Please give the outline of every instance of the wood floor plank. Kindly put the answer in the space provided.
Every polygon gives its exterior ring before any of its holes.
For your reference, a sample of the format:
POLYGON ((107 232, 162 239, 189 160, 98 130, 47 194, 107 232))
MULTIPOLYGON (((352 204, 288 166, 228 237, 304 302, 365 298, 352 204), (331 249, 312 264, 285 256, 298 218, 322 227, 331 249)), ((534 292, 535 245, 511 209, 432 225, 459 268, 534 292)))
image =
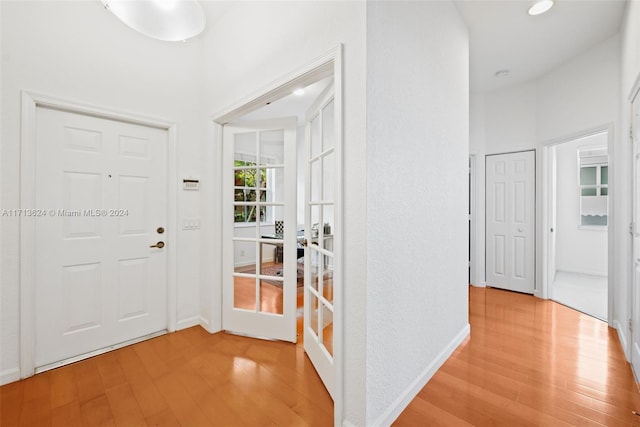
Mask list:
POLYGON ((0 425, 5 426, 15 426, 19 425, 19 421, 23 398, 24 396, 24 385, 26 381, 19 381, 0 387, 0 425))
POLYGON ((149 427, 183 427, 169 408, 165 410, 153 415, 146 418, 147 423, 149 427))
POLYGON ((103 354, 96 357, 96 364, 101 377, 104 388, 107 389, 121 385, 126 383, 127 381, 118 359, 118 356, 116 352, 109 352, 104 354, 103 354))
POLYGON ((123 427, 146 427, 147 425, 145 418, 139 406, 132 390, 129 384, 124 383, 106 390, 106 394, 109 404, 116 426, 123 427))
POLYGON ((91 358, 75 364, 71 365, 77 389, 79 403, 82 405, 84 403, 104 395, 104 386, 95 359, 91 358))
POLYGON ((82 427, 86 424, 83 421, 80 406, 76 399, 66 405, 54 407, 51 411, 51 423, 52 427, 82 427))
POLYGON ((107 398, 104 394, 80 404, 80 409, 84 426, 107 427, 115 427, 115 421, 107 398))
POLYGON ((183 386, 177 373, 170 373, 155 380, 156 385, 174 414, 180 423, 185 426, 200 426, 204 427, 213 425, 202 411, 190 396, 188 392, 183 386))
POLYGON ((70 366, 66 366, 51 371, 50 376, 51 398, 51 408, 53 409, 73 403, 77 400, 77 390, 72 367, 70 366))

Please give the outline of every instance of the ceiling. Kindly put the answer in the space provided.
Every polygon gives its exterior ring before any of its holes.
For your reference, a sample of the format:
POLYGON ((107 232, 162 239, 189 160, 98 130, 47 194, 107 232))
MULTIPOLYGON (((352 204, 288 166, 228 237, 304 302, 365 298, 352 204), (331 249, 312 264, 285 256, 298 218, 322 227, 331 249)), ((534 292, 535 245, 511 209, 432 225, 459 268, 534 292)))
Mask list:
POLYGON ((547 13, 537 16, 529 16, 527 12, 532 0, 453 0, 469 28, 470 50, 470 82, 472 91, 483 92, 495 90, 534 79, 547 73, 569 59, 616 34, 620 28, 626 3, 626 0, 556 0, 554 7, 547 13), (510 70, 509 76, 497 78, 495 72, 504 69, 510 70))
MULTIPOLYGON (((527 11, 533 0, 453 0, 469 29, 470 49, 470 77, 471 91, 486 92, 525 82, 542 76, 573 57, 616 34, 620 28, 627 0, 556 0, 553 8, 543 15, 529 16, 527 11), (511 71, 507 77, 497 78, 494 73, 505 68, 511 71)), ((201 0, 210 28, 233 7, 235 2, 201 0)))

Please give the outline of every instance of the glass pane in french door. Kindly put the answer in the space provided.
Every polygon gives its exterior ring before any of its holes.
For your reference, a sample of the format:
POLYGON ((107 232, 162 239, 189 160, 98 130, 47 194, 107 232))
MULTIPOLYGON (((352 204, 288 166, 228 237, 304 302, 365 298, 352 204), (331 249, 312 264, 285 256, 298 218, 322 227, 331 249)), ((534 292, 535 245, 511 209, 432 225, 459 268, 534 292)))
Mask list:
POLYGON ((280 130, 239 133, 234 135, 234 199, 233 203, 234 215, 234 308, 283 315, 284 255, 284 243, 282 231, 276 232, 275 225, 278 221, 282 225, 284 202, 284 132, 280 130))
POLYGON ((335 143, 335 136, 333 132, 335 124, 334 123, 334 111, 335 109, 334 100, 331 100, 322 110, 322 150, 326 151, 334 147, 335 143))

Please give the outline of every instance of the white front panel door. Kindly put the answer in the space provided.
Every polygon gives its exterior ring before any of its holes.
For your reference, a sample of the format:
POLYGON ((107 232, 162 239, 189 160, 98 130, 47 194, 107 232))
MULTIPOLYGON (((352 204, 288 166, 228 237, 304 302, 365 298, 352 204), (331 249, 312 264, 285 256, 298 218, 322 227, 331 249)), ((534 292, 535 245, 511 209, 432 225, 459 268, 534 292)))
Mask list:
POLYGON ((487 285, 527 293, 533 293, 535 281, 535 239, 535 151, 486 156, 486 267, 487 285))
POLYGON ((633 245, 632 249, 633 269, 633 324, 631 329, 632 341, 631 361, 636 378, 639 378, 640 372, 640 92, 636 94, 632 106, 632 120, 633 150, 633 223, 632 227, 633 233, 633 245))
POLYGON ((36 219, 36 258, 35 313, 36 327, 35 367, 41 367, 167 329, 167 271, 166 249, 149 247, 162 240, 167 245, 166 234, 158 234, 158 227, 166 228, 167 210, 167 131, 45 108, 38 108, 36 146, 36 206, 44 215, 36 219))
POLYGON ((334 235, 340 231, 335 228, 335 187, 340 181, 336 178, 339 168, 336 164, 336 135, 334 94, 333 85, 330 85, 316 101, 307 114, 306 125, 306 145, 305 235, 304 290, 304 348, 330 395, 334 398, 336 379, 336 373, 334 361, 334 295, 336 294, 334 276, 334 235))
POLYGON ((223 256, 223 328, 228 331, 260 337, 296 342, 297 277, 296 164, 296 118, 286 119, 237 123, 224 126, 223 143, 223 246, 225 250, 223 256))

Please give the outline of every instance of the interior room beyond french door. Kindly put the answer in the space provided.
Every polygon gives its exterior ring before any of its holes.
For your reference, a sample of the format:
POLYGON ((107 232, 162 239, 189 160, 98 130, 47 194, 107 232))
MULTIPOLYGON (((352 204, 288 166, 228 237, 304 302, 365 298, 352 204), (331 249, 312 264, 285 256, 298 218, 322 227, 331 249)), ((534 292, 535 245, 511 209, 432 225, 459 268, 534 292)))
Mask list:
POLYGON ((486 156, 486 280, 488 286, 532 294, 535 286, 535 172, 535 150, 504 154, 486 156))
POLYGON ((169 246, 164 230, 167 226, 167 131, 163 130, 47 108, 38 108, 36 146, 36 208, 44 210, 36 220, 35 347, 35 367, 39 368, 165 330, 167 326, 167 254, 160 241, 169 246))

